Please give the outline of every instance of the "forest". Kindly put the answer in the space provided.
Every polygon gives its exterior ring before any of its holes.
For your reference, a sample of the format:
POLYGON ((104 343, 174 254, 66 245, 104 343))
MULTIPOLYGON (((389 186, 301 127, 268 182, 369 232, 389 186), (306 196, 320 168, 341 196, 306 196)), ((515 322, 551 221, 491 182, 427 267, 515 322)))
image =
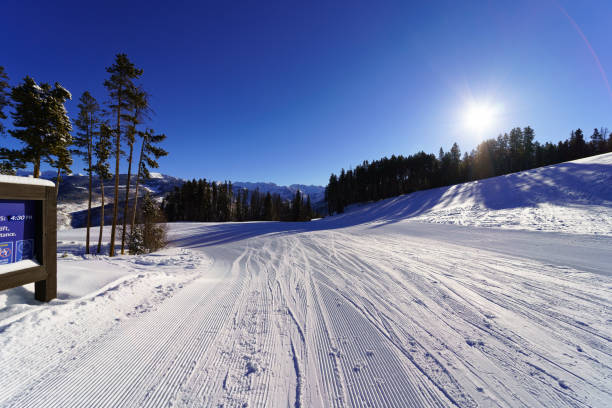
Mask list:
POLYGON ((554 143, 547 142, 542 144, 534 140, 535 132, 530 126, 523 128, 517 127, 502 135, 482 142, 468 154, 464 153, 462 158, 459 146, 455 142, 447 153, 441 147, 438 156, 421 152, 409 156, 395 155, 370 162, 366 161, 352 169, 346 171, 342 169, 339 175, 332 174, 325 190, 325 198, 329 214, 342 213, 347 205, 383 199, 422 190, 488 178, 568 161, 612 151, 612 136, 607 128, 594 129, 587 143, 582 129, 573 130, 568 139, 554 143))
POLYGON ((71 93, 59 83, 39 83, 27 74, 20 83, 11 87, 4 67, 0 66, 0 135, 13 137, 18 142, 19 148, 0 147, 0 174, 15 175, 17 170, 31 166, 34 179, 40 177, 42 164, 46 164, 57 170, 55 182, 57 195, 62 176, 72 172, 73 155, 82 157, 89 180, 85 253, 90 254, 92 196, 94 177, 100 182, 101 198, 100 207, 102 212, 97 244, 97 253, 102 251, 102 235, 104 224, 104 181, 114 178, 113 201, 113 212, 109 250, 110 257, 116 254, 115 237, 121 236, 120 254, 124 254, 129 242, 142 233, 138 207, 138 192, 141 181, 149 177, 149 169, 158 167, 158 159, 168 153, 158 145, 166 139, 166 135, 158 133, 146 125, 151 116, 150 96, 140 82, 143 71, 132 63, 126 54, 117 54, 113 64, 105 69, 109 76, 102 82, 107 92, 103 107, 89 91, 84 91, 79 99, 77 119, 71 120, 65 107, 66 102, 72 99, 71 93), (127 180, 123 202, 122 214, 119 213, 120 201, 120 164, 122 156, 127 158, 127 180), (4 125, 10 115, 13 126, 4 125))
POLYGON ((252 192, 242 188, 235 193, 231 182, 220 183, 209 182, 205 179, 186 181, 165 197, 162 203, 162 209, 168 221, 189 221, 212 222, 239 221, 308 221, 318 216, 312 209, 311 199, 298 190, 291 201, 282 200, 280 194, 262 193, 257 189, 252 192))

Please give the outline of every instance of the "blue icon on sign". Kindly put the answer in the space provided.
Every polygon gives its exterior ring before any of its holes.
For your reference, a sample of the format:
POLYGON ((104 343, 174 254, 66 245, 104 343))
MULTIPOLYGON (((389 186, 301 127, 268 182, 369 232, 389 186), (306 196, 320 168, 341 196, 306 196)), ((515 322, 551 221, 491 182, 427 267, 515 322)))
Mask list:
POLYGON ((16 241, 15 256, 15 262, 17 262, 26 259, 34 259, 34 243, 33 239, 28 239, 26 240, 20 240, 16 241))
POLYGON ((5 243, 0 243, 0 265, 3 264, 7 264, 12 262, 12 242, 3 242, 5 243))

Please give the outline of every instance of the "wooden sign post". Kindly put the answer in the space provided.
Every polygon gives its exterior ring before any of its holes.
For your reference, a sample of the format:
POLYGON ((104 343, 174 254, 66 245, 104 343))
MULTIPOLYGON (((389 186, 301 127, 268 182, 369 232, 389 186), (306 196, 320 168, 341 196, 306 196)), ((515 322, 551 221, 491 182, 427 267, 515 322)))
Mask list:
POLYGON ((0 175, 0 291, 35 282, 35 298, 40 301, 49 301, 57 296, 57 210, 55 188, 51 181, 31 178, 0 175))

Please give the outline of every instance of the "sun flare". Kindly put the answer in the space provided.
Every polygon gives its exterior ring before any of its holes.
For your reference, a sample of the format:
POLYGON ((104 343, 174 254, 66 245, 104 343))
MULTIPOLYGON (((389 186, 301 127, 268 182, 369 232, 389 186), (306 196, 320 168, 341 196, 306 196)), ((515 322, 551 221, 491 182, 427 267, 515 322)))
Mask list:
POLYGON ((466 128, 472 131, 482 132, 490 128, 494 124, 496 113, 494 107, 489 104, 481 103, 472 103, 467 108, 464 114, 464 123, 466 128))

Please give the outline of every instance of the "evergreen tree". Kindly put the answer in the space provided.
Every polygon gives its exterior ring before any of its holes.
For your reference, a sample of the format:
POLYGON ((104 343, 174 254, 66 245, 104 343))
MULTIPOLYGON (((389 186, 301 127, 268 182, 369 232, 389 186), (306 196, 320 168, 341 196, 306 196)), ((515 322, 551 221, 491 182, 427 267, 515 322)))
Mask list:
POLYGON ((591 142, 593 146, 593 150, 595 154, 599 154, 604 152, 605 150, 605 141, 604 137, 600 131, 596 128, 595 127, 593 133, 591 136, 591 142))
MULTIPOLYGON (((4 135, 6 131, 6 127, 3 121, 7 120, 7 113, 5 113, 5 109, 10 106, 11 89, 9 85, 9 78, 5 71, 3 66, 0 66, 0 136, 4 135)), ((16 175, 16 169, 25 167, 25 163, 20 158, 18 152, 13 150, 2 147, 0 147, 0 174, 9 175, 16 175)))
POLYGON ((142 69, 138 69, 128 58, 126 54, 117 54, 115 60, 114 64, 106 69, 111 77, 103 82, 109 93, 109 105, 114 115, 115 123, 114 130, 115 146, 114 150, 115 158, 115 178, 113 215, 111 232, 109 256, 115 256, 115 240, 118 210, 121 144, 122 126, 122 121, 130 109, 130 104, 137 89, 134 83, 143 73, 142 69))
POLYGON ((51 149, 52 155, 49 159, 49 163, 52 167, 57 168, 56 183, 56 198, 58 195, 62 172, 68 175, 71 174, 70 166, 72 165, 72 160, 70 148, 72 144, 72 134, 71 136, 72 126, 71 121, 64 106, 67 99, 71 99, 70 93, 56 83, 55 89, 50 92, 50 97, 48 101, 48 109, 54 143, 51 149))
POLYGON ((150 179, 150 173, 149 168, 159 168, 158 159, 167 155, 167 151, 157 145, 164 141, 166 138, 166 134, 156 134, 153 129, 148 129, 145 131, 139 131, 138 135, 142 138, 141 149, 139 157, 137 176, 135 186, 133 209, 131 223, 132 229, 135 223, 138 200, 138 192, 141 179, 150 179))
POLYGON ((569 148, 571 152, 571 159, 576 159, 584 157, 585 153, 585 148, 586 144, 584 138, 582 130, 580 128, 573 132, 572 130, 569 143, 569 148))
POLYGON ((308 195, 305 207, 305 211, 304 212, 305 214, 304 221, 309 221, 312 219, 313 215, 312 205, 311 202, 310 195, 308 195))
POLYGON ((604 148, 604 152, 612 152, 612 133, 610 132, 609 132, 608 128, 601 127, 600 129, 600 133, 604 142, 603 144, 604 148), (609 136, 607 143, 606 140, 608 137, 609 136))
POLYGON ((269 191, 268 191, 265 196, 264 201, 264 219, 268 221, 274 220, 273 219, 273 206, 272 197, 269 191))
POLYGON ((303 206, 302 195, 299 189, 296 192, 296 193, 292 202, 292 221, 300 221, 302 218, 303 211, 302 206, 303 206))
POLYGON ((130 232, 128 243, 130 253, 135 254, 150 253, 162 248, 166 245, 166 229, 161 210, 147 191, 143 199, 140 221, 130 232))
POLYGON ((10 162, 6 161, 4 162, 0 162, 0 174, 3 175, 16 175, 16 171, 12 166, 10 162))
POLYGON ((60 172, 67 169, 69 164, 69 157, 68 147, 71 143, 71 124, 64 105, 67 99, 71 99, 70 93, 57 82, 53 87, 45 83, 38 85, 31 77, 26 76, 22 84, 13 88, 11 93, 14 109, 12 113, 14 130, 9 130, 10 135, 20 141, 23 145, 23 149, 11 151, 3 150, 3 156, 15 159, 19 162, 30 162, 33 166, 33 176, 36 178, 40 176, 41 163, 44 161, 57 168, 60 172))
POLYGON ((242 216, 242 220, 247 220, 247 219, 249 215, 248 196, 249 195, 248 190, 244 190, 242 198, 242 202, 241 207, 243 212, 242 216))
POLYGON ((86 90, 80 98, 78 106, 79 110, 78 117, 75 121, 75 125, 77 129, 76 135, 73 139, 73 143, 76 148, 72 152, 84 158, 86 163, 85 171, 88 173, 88 198, 87 217, 86 222, 87 226, 86 233, 86 254, 90 254, 90 239, 91 213, 93 182, 93 177, 94 169, 93 165, 94 147, 94 137, 98 130, 100 122, 100 108, 94 97, 86 90))
POLYGON ((62 179, 61 174, 64 173, 70 176, 71 172, 70 166, 72 165, 72 159, 69 148, 69 146, 63 143, 58 145, 54 148, 54 155, 49 162, 52 167, 57 168, 56 182, 56 186, 55 193, 57 199, 59 192, 59 186, 62 179))
POLYGON ((9 97, 10 93, 9 80, 8 76, 5 71, 3 66, 0 66, 0 135, 3 135, 6 130, 4 126, 3 121, 7 119, 6 113, 4 111, 5 108, 9 106, 9 97))
MULTIPOLYGON (((131 176, 133 153, 135 138, 137 131, 137 125, 141 124, 143 120, 147 115, 149 108, 147 94, 141 89, 135 89, 129 96, 129 112, 124 116, 128 125, 126 131, 126 139, 129 147, 128 162, 128 169, 126 185, 126 193, 124 202, 123 223, 121 245, 121 254, 124 254, 126 232, 126 228, 128 213, 131 176)), ((136 211, 135 205, 133 210, 136 211)))
POLYGON ((529 125, 523 129, 523 164, 521 170, 529 169, 533 167, 534 159, 534 144, 535 132, 529 125))
POLYGON ((112 144, 111 140, 112 134, 112 129, 105 123, 101 123, 98 135, 98 140, 95 144, 93 150, 96 161, 93 167, 93 171, 98 175, 100 181, 101 199, 99 235, 97 249, 97 253, 101 252, 102 239, 104 223, 104 211, 105 207, 104 194, 104 181, 111 179, 109 160, 111 154, 112 144))

